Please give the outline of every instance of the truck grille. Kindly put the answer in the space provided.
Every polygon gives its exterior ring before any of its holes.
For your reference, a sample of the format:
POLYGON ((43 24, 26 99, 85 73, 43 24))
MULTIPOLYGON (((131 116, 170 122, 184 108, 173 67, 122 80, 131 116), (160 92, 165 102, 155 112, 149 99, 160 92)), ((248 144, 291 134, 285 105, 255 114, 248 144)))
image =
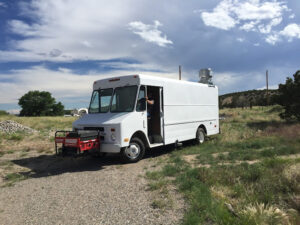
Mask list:
POLYGON ((84 130, 93 130, 102 131, 103 132, 104 131, 104 127, 84 127, 84 130))

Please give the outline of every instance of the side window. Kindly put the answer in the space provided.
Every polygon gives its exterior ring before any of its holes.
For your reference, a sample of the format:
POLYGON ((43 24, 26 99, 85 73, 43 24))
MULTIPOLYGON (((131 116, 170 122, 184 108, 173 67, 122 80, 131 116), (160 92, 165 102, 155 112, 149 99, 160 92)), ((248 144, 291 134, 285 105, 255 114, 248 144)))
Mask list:
POLYGON ((145 111, 146 110, 145 91, 145 86, 141 86, 140 89, 137 101, 136 111, 141 112, 141 111, 145 111))
POLYGON ((91 101, 89 109, 89 113, 98 113, 99 111, 99 93, 98 91, 94 91, 92 95, 91 101))

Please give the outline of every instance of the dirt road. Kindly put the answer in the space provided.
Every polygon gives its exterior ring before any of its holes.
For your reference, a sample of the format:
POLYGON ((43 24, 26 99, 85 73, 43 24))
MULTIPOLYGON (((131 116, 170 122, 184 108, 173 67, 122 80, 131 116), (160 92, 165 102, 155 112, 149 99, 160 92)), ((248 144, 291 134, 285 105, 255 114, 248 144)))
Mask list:
POLYGON ((0 188, 0 224, 6 225, 13 224, 109 224, 178 224, 182 218, 183 212, 183 201, 178 194, 172 194, 174 205, 172 209, 155 209, 151 205, 155 197, 153 192, 147 190, 147 180, 143 177, 147 168, 151 168, 156 161, 149 158, 134 164, 121 165, 117 157, 108 157, 104 159, 86 158, 72 159, 74 158, 63 159, 48 155, 43 156, 31 157, 12 161, 17 165, 29 168, 30 172, 27 174, 31 178, 17 183, 11 187, 0 188))

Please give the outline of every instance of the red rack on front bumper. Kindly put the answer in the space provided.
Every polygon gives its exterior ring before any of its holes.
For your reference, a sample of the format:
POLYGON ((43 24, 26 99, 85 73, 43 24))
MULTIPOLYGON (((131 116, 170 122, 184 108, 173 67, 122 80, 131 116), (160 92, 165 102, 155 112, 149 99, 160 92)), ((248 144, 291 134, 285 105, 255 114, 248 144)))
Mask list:
POLYGON ((72 137, 68 137, 68 133, 72 131, 56 131, 55 136, 55 150, 57 155, 58 153, 58 144, 61 144, 62 148, 62 149, 67 148, 71 148, 76 149, 77 154, 83 153, 86 151, 97 149, 100 149, 100 145, 99 136, 98 134, 98 138, 94 138, 89 140, 80 140, 80 137, 76 138, 72 137), (59 133, 63 133, 63 136, 58 136, 59 133))

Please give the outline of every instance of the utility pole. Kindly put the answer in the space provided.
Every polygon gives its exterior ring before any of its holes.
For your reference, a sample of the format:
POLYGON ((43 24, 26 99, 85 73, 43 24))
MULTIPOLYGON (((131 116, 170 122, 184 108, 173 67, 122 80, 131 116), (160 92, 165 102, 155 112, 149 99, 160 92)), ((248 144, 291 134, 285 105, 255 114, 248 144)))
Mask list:
POLYGON ((269 104, 269 98, 268 85, 268 70, 266 70, 266 93, 267 107, 269 104))
POLYGON ((179 80, 181 80, 181 65, 179 65, 179 80))

